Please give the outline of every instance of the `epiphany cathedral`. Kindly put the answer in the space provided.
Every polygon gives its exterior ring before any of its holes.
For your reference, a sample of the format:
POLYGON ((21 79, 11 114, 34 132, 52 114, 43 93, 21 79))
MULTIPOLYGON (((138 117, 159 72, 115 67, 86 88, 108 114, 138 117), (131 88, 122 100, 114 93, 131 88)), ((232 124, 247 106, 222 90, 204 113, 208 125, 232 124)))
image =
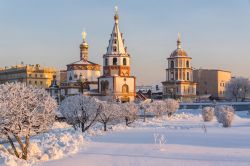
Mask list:
POLYGON ((114 19, 114 25, 106 52, 103 56, 103 74, 101 75, 100 69, 100 65, 90 61, 88 52, 89 46, 86 40, 86 34, 84 31, 82 34, 83 41, 80 45, 80 59, 74 62, 67 65, 66 79, 60 83, 61 90, 60 90, 62 98, 72 95, 80 94, 82 93, 88 95, 101 97, 110 96, 114 99, 118 101, 124 102, 133 101, 136 95, 136 82, 135 84, 136 77, 130 75, 131 71, 130 66, 130 54, 128 54, 127 49, 124 44, 123 34, 120 32, 119 25, 119 17, 117 7, 116 9, 114 19))

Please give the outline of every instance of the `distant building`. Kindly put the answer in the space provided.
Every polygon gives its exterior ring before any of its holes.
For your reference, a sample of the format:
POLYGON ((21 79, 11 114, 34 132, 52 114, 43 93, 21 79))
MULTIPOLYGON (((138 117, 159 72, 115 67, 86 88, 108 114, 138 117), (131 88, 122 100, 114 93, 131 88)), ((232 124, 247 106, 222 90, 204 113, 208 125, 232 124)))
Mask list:
POLYGON ((189 57, 185 50, 184 51, 181 47, 181 42, 179 34, 178 36, 177 45, 177 49, 172 52, 169 58, 167 58, 168 62, 168 67, 166 70, 166 81, 162 82, 163 88, 163 97, 166 98, 173 98, 178 99, 182 101, 187 101, 194 100, 196 96, 196 84, 193 80, 193 70, 191 64, 191 57, 189 57))
POLYGON ((83 93, 87 91, 91 91, 94 90, 98 91, 98 78, 100 75, 100 65, 92 62, 88 60, 89 56, 88 50, 89 46, 86 40, 86 34, 84 31, 82 34, 83 41, 80 45, 80 60, 67 65, 67 70, 65 75, 65 71, 61 71, 60 76, 63 81, 60 82, 61 94, 63 96, 75 95, 78 94, 83 93))
POLYGON ((103 55, 103 74, 99 79, 98 84, 99 82, 99 93, 103 95, 104 96, 113 96, 113 98, 122 102, 134 101, 136 94, 136 77, 132 76, 131 75, 131 66, 130 68, 131 61, 130 56, 127 51, 126 47, 124 45, 124 41, 122 33, 120 31, 118 22, 119 18, 117 10, 116 11, 114 18, 115 23, 113 29, 110 40, 109 39, 109 44, 107 48, 106 54, 103 55))
POLYGON ((143 86, 137 86, 136 88, 136 92, 140 92, 141 93, 146 97, 149 99, 162 99, 163 94, 162 89, 163 91, 162 86, 157 85, 151 86, 147 86, 141 85, 143 86))
POLYGON ((57 70, 53 67, 43 67, 38 64, 34 65, 26 65, 20 64, 22 65, 11 66, 13 67, 2 69, 0 71, 0 83, 13 82, 19 82, 24 83, 27 85, 31 85, 42 88, 48 88, 50 85, 54 75, 57 75, 57 70))
POLYGON ((198 96, 209 95, 211 99, 225 99, 225 91, 226 85, 231 79, 231 72, 229 71, 218 70, 210 69, 198 69, 193 71, 194 81, 198 83, 197 88, 197 94, 198 96))

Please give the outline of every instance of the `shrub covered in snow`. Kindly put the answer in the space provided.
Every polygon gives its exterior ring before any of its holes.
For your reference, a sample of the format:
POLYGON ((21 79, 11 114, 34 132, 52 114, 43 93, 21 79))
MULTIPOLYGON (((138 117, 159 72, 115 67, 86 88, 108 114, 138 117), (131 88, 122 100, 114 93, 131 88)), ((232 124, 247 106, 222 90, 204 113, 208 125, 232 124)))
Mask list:
POLYGON ((26 85, 19 83, 8 83, 0 85, 0 136, 4 139, 8 139, 13 151, 13 154, 19 158, 27 160, 28 156, 29 149, 30 143, 30 136, 33 135, 44 132, 51 128, 55 119, 55 111, 57 107, 56 101, 43 89, 36 88, 31 86, 27 87, 26 85), (20 147, 20 151, 14 143, 15 139, 20 147))
POLYGON ((75 129, 76 130, 77 128, 81 128, 82 132, 84 132, 90 128, 96 121, 100 113, 100 104, 97 99, 96 99, 92 97, 81 95, 76 95, 74 96, 70 96, 63 100, 59 108, 59 109, 62 114, 66 119, 68 123, 72 125, 75 129))
POLYGON ((165 101, 166 105, 167 113, 169 117, 173 115, 171 114, 174 114, 179 108, 179 104, 177 100, 171 99, 166 99, 165 101))
POLYGON ((202 110, 202 116, 204 121, 212 121, 213 120, 214 112, 214 108, 212 107, 204 107, 202 110))
POLYGON ((145 123, 146 119, 146 113, 149 112, 153 112, 152 102, 154 102, 150 99, 146 99, 148 100, 143 101, 139 104, 139 108, 143 111, 143 120, 145 123))
POLYGON ((234 108, 231 106, 222 105, 220 106, 216 106, 215 109, 215 115, 218 121, 218 122, 223 124, 223 127, 230 127, 234 116, 234 108))

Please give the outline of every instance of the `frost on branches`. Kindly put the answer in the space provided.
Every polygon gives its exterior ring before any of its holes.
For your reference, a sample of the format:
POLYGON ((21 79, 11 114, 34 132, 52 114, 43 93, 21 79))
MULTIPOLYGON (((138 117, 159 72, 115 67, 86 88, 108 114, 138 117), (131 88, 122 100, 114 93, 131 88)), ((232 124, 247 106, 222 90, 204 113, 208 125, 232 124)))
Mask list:
POLYGON ((13 150, 13 154, 19 158, 27 160, 28 156, 28 150, 30 143, 30 136, 33 135, 44 132, 51 128, 55 119, 55 111, 57 107, 56 101, 43 89, 39 89, 31 86, 27 87, 26 85, 19 83, 8 83, 6 84, 1 84, 0 87, 0 134, 1 138, 8 140, 13 150), (20 146, 21 152, 16 149, 18 149, 14 143, 15 139, 20 146))
POLYGON ((214 108, 212 107, 204 107, 202 110, 202 115, 203 119, 205 122, 208 121, 212 121, 213 120, 214 112, 214 108))
POLYGON ((223 127, 230 127, 233 119, 234 117, 234 108, 232 106, 220 105, 221 106, 216 106, 215 109, 215 115, 218 121, 218 122, 223 124, 223 127))
POLYGON ((173 99, 166 99, 165 101, 166 105, 167 113, 169 117, 173 115, 171 114, 173 114, 179 109, 179 105, 178 101, 177 101, 173 99))
POLYGON ((69 124, 73 125, 74 129, 81 128, 82 132, 84 132, 90 128, 96 121, 100 113, 100 105, 96 98, 82 95, 77 95, 75 96, 70 96, 63 100, 59 108, 59 109, 62 114, 66 119, 69 124))
POLYGON ((237 77, 238 78, 231 79, 231 81, 227 84, 225 93, 227 98, 233 100, 237 102, 237 101, 242 100, 240 101, 245 101, 248 95, 249 97, 250 93, 250 82, 247 78, 237 77))
POLYGON ((107 124, 115 121, 120 119, 121 115, 120 107, 119 107, 118 103, 111 101, 99 101, 100 107, 100 113, 98 119, 99 122, 103 124, 104 130, 105 131, 107 131, 107 124))
POLYGON ((138 106, 133 102, 128 102, 126 103, 122 103, 120 104, 122 116, 125 118, 126 126, 127 126, 135 121, 138 117, 138 106))

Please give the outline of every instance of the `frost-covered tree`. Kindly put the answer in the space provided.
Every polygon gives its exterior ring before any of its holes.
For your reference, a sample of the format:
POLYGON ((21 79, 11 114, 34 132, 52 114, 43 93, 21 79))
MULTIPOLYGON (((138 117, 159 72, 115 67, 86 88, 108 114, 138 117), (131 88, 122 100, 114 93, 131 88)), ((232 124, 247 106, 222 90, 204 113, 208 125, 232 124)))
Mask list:
POLYGON ((234 108, 232 106, 220 105, 221 106, 216 106, 215 109, 215 115, 218 121, 218 122, 223 124, 223 127, 230 127, 234 116, 234 108))
POLYGON ((118 104, 118 103, 111 101, 101 101, 99 102, 100 104, 100 113, 98 119, 99 122, 103 124, 104 130, 105 131, 107 131, 107 127, 108 123, 114 122, 115 120, 119 120, 120 116, 121 118, 121 113, 120 108, 118 104))
POLYGON ((237 101, 242 100, 240 101, 245 101, 246 97, 250 94, 250 81, 246 78, 239 77, 237 78, 231 79, 231 81, 227 84, 225 93, 227 98, 231 100, 237 101))
POLYGON ((14 155, 20 158, 27 160, 28 156, 28 151, 30 143, 30 136, 33 135, 44 132, 50 129, 55 119, 55 111, 57 107, 57 102, 43 89, 36 88, 31 86, 27 87, 26 85, 19 83, 9 83, 5 84, 1 84, 0 87, 0 137, 8 140, 13 150, 14 155), (21 151, 20 153, 17 147, 14 143, 15 139, 20 147, 21 151))
POLYGON ((77 128, 81 128, 82 132, 84 132, 90 128, 96 121, 100 113, 100 104, 97 99, 96 99, 92 97, 81 95, 77 95, 73 96, 70 96, 64 99, 61 104, 59 108, 59 109, 62 114, 66 119, 68 123, 72 125, 75 129, 76 130, 77 128))
POLYGON ((152 110, 157 117, 161 117, 165 112, 166 114, 168 110, 167 107, 168 106, 166 102, 159 100, 157 101, 153 101, 151 104, 152 110))
POLYGON ((138 117, 138 106, 133 102, 127 102, 125 103, 121 103, 120 105, 121 109, 121 113, 124 118, 125 118, 126 126, 127 126, 135 121, 138 117))
POLYGON ((205 122, 208 121, 212 121, 213 120, 214 112, 214 108, 212 107, 204 107, 202 110, 202 115, 203 119, 205 122))
POLYGON ((166 110, 169 117, 173 115, 171 114, 174 114, 179 108, 179 104, 177 100, 171 99, 167 99, 165 100, 166 106, 166 110))
POLYGON ((146 100, 141 102, 139 105, 140 110, 144 111, 143 112, 143 122, 147 121, 146 120, 146 113, 149 112, 153 112, 152 102, 154 102, 152 100, 148 99, 146 100))

